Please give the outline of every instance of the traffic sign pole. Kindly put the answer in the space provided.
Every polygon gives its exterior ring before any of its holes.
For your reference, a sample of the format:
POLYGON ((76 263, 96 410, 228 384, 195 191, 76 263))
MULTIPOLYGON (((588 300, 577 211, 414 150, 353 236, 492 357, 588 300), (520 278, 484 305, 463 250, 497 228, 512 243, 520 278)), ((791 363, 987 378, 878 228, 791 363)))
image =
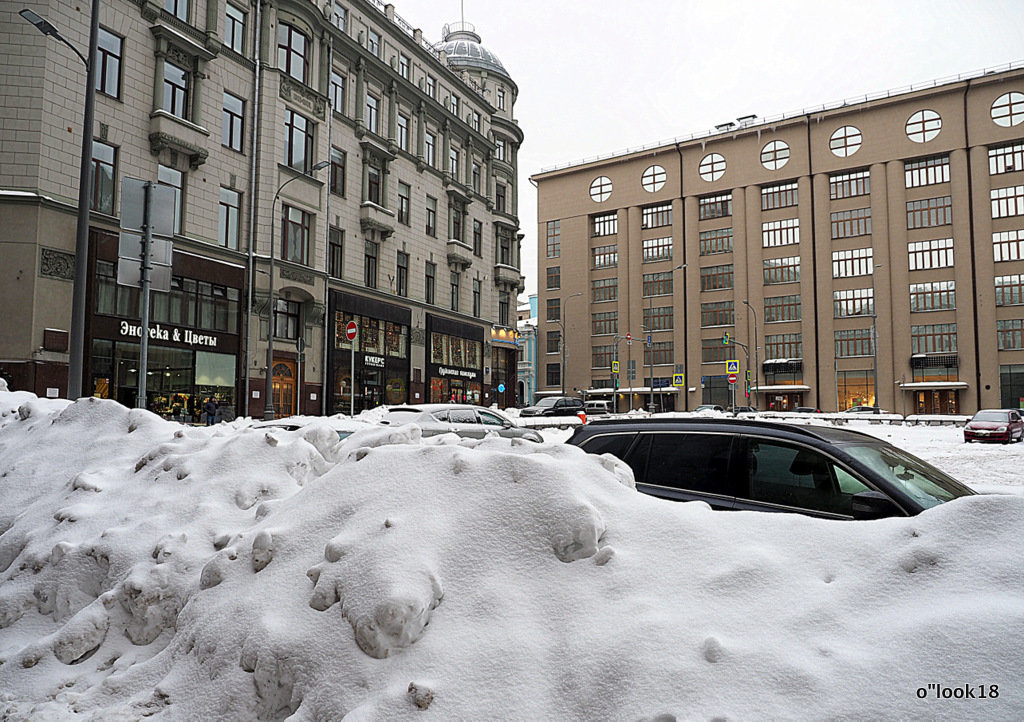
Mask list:
POLYGON ((350 343, 351 352, 350 359, 350 416, 354 416, 355 384, 355 346, 358 333, 357 323, 351 319, 346 326, 346 336, 350 343))

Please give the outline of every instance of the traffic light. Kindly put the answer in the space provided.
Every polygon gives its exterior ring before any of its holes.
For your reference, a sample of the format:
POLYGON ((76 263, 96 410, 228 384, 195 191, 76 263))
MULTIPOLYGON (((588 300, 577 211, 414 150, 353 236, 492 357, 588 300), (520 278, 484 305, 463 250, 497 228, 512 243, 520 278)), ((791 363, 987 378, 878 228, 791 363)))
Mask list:
POLYGON ((730 334, 727 332, 725 332, 722 339, 723 345, 729 345, 730 341, 730 334))

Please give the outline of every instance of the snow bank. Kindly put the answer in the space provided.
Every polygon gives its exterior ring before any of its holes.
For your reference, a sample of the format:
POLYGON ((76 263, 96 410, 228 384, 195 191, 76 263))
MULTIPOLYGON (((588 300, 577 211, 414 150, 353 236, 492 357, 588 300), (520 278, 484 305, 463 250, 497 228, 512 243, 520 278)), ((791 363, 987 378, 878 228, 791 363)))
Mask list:
POLYGON ((903 717, 1020 718, 1024 713, 1021 631, 1024 627, 1024 496, 964 498, 911 519, 846 524, 786 515, 712 512, 705 504, 671 504, 634 492, 630 469, 610 457, 592 457, 571 446, 500 439, 421 438, 416 427, 369 427, 340 442, 328 423, 315 421, 297 431, 255 428, 248 418, 210 427, 186 427, 107 401, 56 402, 0 392, 0 718, 333 720, 454 719, 623 719, 903 717), (973 691, 974 699, 943 698, 930 684, 973 691))

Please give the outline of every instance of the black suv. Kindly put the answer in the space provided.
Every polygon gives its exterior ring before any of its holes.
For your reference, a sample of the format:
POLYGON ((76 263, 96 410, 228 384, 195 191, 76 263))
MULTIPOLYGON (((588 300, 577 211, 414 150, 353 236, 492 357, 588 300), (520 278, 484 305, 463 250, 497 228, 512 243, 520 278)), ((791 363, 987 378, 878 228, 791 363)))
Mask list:
POLYGON ((520 416, 573 416, 584 410, 584 404, 580 398, 570 397, 545 397, 532 406, 526 407, 520 410, 520 416))
POLYGON ((597 421, 577 428, 567 442, 594 454, 610 453, 626 462, 633 470, 638 490, 655 496, 680 501, 703 500, 716 509, 798 512, 817 517, 840 519, 862 519, 915 515, 929 507, 976 492, 924 461, 869 434, 827 426, 801 426, 763 421, 732 419, 647 419, 643 420, 597 421))

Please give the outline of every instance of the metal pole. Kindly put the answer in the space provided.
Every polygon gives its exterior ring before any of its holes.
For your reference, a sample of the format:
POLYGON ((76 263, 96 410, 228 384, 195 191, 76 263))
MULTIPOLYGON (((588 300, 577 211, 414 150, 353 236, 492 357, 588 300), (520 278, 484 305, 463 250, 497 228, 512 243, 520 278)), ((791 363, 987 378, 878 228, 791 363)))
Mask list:
POLYGON ((756 311, 746 298, 743 302, 751 311, 752 317, 754 324, 754 386, 754 408, 759 408, 759 398, 757 389, 759 385, 759 372, 760 370, 758 356, 758 339, 757 316, 756 311))
POLYGON ((151 220, 152 208, 152 193, 153 181, 147 181, 143 186, 144 201, 143 210, 143 230, 141 246, 140 285, 141 326, 138 388, 136 400, 136 408, 147 408, 148 357, 150 308, 150 290, 151 286, 150 275, 151 266, 152 226, 151 220))
POLYGON ((354 417, 355 399, 355 345, 359 337, 357 332, 356 337, 350 343, 351 354, 350 357, 350 416, 354 417))
POLYGON ((654 385, 653 369, 654 365, 653 358, 653 338, 652 331, 653 309, 653 281, 649 298, 649 314, 646 326, 647 336, 646 343, 649 360, 649 412, 653 413, 655 408, 654 401, 654 385))
POLYGON ((276 204, 281 188, 294 177, 280 186, 272 201, 271 227, 269 255, 268 310, 267 354, 266 363, 264 420, 272 420, 276 417, 272 395, 273 391, 272 381, 273 369, 273 346, 275 331, 275 315, 274 282, 275 260, 274 251, 275 230, 277 221, 276 214, 276 204))

